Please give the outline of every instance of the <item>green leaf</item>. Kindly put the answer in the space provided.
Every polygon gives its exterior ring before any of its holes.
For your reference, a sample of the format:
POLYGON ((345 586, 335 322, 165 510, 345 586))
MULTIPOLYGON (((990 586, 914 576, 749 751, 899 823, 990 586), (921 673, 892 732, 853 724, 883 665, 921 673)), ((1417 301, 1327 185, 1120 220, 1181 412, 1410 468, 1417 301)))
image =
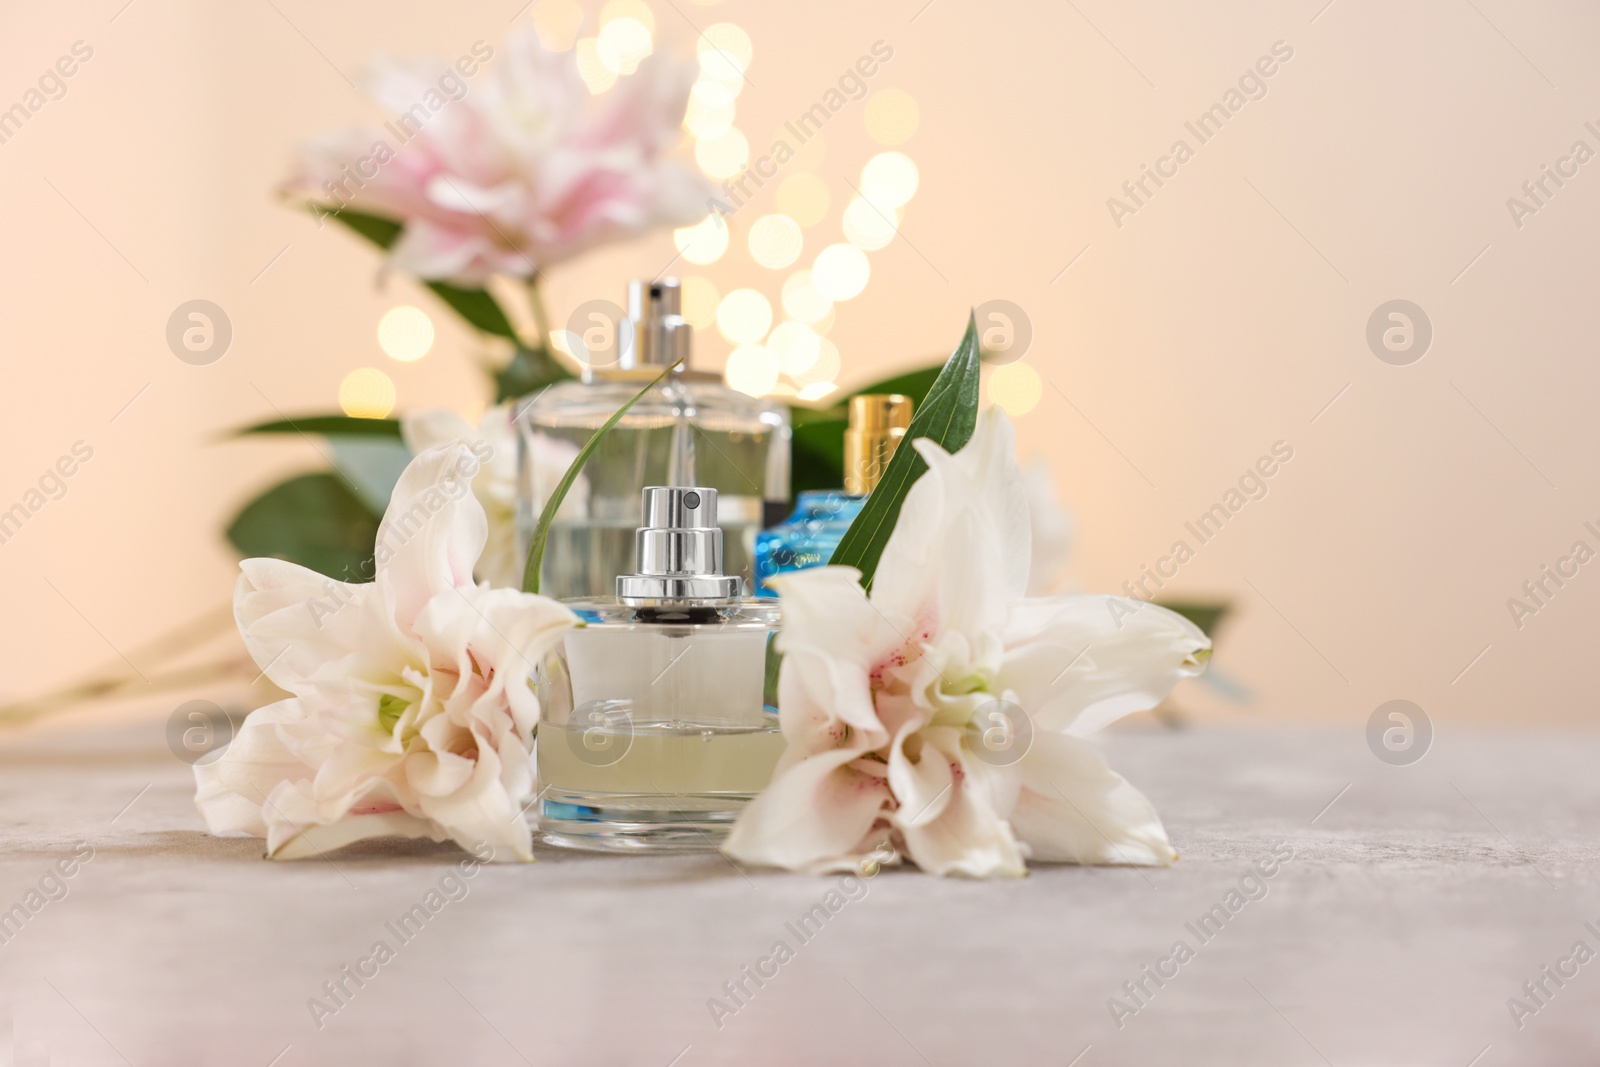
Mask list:
POLYGON ((516 333, 507 317, 498 304, 486 290, 461 288, 441 282, 427 282, 428 286, 469 323, 482 331, 514 341, 518 340, 516 333))
MULTIPOLYGON (((425 282, 431 289, 466 321, 482 331, 516 341, 517 336, 503 310, 486 290, 479 288, 463 288, 440 282, 425 282)), ((388 218, 347 210, 333 212, 316 211, 317 216, 332 218, 384 250, 390 249, 398 239, 403 229, 403 224, 388 218)))
POLYGON ((374 548, 381 516, 373 513, 338 475, 327 472, 298 475, 271 488, 245 506, 228 526, 225 534, 233 546, 245 557, 272 557, 290 561, 346 583, 368 581, 372 579, 374 548))
POLYGON ((791 444, 791 489, 794 494, 810 490, 838 490, 843 482, 843 443, 848 420, 842 417, 811 419, 793 426, 791 444))
POLYGON ((777 649, 777 632, 768 636, 765 653, 763 702, 766 706, 776 709, 779 704, 779 681, 784 655, 777 649))
POLYGON ((926 463, 911 445, 912 440, 924 437, 953 453, 969 441, 976 425, 980 363, 975 318, 971 316, 964 338, 939 373, 920 408, 916 411, 904 440, 896 450, 881 479, 841 541, 830 562, 855 567, 861 571, 863 588, 870 589, 876 566, 898 518, 905 497, 916 480, 928 469, 926 463))
POLYGON ((625 403, 589 438, 568 468, 549 499, 545 503, 535 527, 525 567, 522 585, 523 591, 537 594, 539 589, 542 560, 551 524, 572 485, 604 436, 615 426, 635 403, 662 383, 669 374, 681 364, 681 360, 666 368, 654 379, 625 403))
POLYGON ((357 418, 341 415, 309 415, 300 417, 269 421, 233 431, 239 436, 261 434, 316 434, 326 436, 378 437, 399 439, 401 435, 401 423, 394 419, 357 418))
POLYGON ((343 224, 354 232, 375 244, 381 249, 389 250, 398 238, 404 224, 388 218, 344 209, 332 212, 322 211, 319 206, 312 212, 317 218, 328 217, 343 224))
POLYGON ((494 372, 497 404, 534 393, 551 384, 573 378, 572 373, 545 350, 528 348, 518 345, 510 362, 502 369, 494 372))

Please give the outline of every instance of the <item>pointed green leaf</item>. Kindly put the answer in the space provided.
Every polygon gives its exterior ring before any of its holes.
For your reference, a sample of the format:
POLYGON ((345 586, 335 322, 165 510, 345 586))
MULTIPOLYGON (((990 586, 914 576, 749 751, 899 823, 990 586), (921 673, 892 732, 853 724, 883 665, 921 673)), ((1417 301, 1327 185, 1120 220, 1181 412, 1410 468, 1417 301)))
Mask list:
POLYGON ((910 443, 923 436, 953 453, 966 444, 974 431, 977 416, 980 361, 975 318, 970 316, 966 334, 938 375, 879 482, 833 554, 831 563, 856 567, 861 571, 863 588, 870 589, 876 566, 898 519, 903 502, 912 485, 927 469, 926 463, 910 443))
POLYGON ((589 438, 568 468, 551 496, 545 503, 535 527, 525 567, 522 585, 524 592, 538 593, 542 560, 551 525, 568 492, 602 439, 641 398, 658 386, 682 361, 667 368, 623 405, 589 438))
POLYGON ((326 436, 379 437, 397 439, 401 437, 401 425, 397 419, 358 418, 340 415, 308 415, 265 422, 233 431, 239 436, 259 434, 316 434, 326 436))

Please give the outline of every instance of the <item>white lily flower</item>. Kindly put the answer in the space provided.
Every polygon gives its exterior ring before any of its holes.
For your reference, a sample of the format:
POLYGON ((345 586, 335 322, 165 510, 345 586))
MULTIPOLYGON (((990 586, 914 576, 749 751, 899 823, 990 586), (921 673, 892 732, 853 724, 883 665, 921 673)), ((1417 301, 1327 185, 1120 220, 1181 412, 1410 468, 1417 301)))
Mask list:
POLYGON ((461 442, 426 450, 409 464, 396 486, 377 537, 375 581, 347 585, 281 559, 245 559, 235 594, 235 616, 247 647, 268 678, 295 696, 252 713, 220 759, 196 767, 197 805, 213 833, 242 832, 266 837, 269 855, 283 859, 313 855, 369 837, 396 835, 454 841, 480 854, 486 843, 497 859, 532 860, 531 835, 520 807, 533 788, 532 739, 540 708, 528 680, 539 659, 577 621, 569 610, 549 598, 473 584, 472 574, 486 541, 486 514, 470 489, 481 462, 469 444, 461 442))
POLYGON ((787 746, 770 785, 741 815, 723 848, 734 859, 796 870, 856 868, 878 846, 888 844, 927 872, 981 877, 1025 874, 1025 859, 1093 864, 1167 865, 1177 858, 1153 806, 1081 738, 1127 713, 1155 706, 1181 678, 1198 673, 1211 645, 1200 629, 1173 612, 1128 598, 1100 596, 1027 597, 1031 535, 1027 494, 1015 461, 1012 426, 998 408, 982 413, 972 441, 953 457, 926 439, 914 443, 931 468, 911 489, 879 563, 869 598, 852 567, 824 567, 787 574, 772 582, 783 600, 779 712, 787 746))

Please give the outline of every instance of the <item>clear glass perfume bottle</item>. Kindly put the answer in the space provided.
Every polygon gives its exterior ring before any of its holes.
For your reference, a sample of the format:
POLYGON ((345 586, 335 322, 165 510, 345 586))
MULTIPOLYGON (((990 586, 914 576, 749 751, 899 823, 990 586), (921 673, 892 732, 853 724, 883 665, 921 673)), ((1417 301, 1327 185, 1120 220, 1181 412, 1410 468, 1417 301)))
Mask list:
POLYGON ((911 422, 912 400, 900 394, 856 395, 849 404, 849 422, 844 445, 844 490, 802 491, 793 514, 786 521, 757 535, 755 547, 756 592, 766 595, 773 593, 766 582, 775 575, 826 564, 877 484, 911 422))
POLYGON ((631 569, 638 499, 646 486, 703 486, 718 490, 727 571, 753 589, 752 553, 756 534, 789 499, 789 421, 787 407, 727 388, 718 374, 696 371, 690 365, 692 327, 682 319, 679 282, 671 278, 630 284, 628 317, 617 324, 615 354, 594 356, 586 363, 582 379, 555 385, 525 404, 518 417, 519 465, 518 530, 524 554, 540 510, 575 455, 601 425, 666 367, 681 359, 682 365, 636 404, 602 440, 550 528, 541 577, 541 593, 560 598, 609 595, 616 576, 631 569))
POLYGON ((566 601, 583 621, 540 666, 535 683, 542 709, 536 748, 540 795, 537 823, 547 840, 555 844, 611 851, 714 848, 745 804, 767 785, 784 745, 768 680, 768 648, 778 628, 779 611, 775 600, 743 597, 741 578, 723 573, 717 490, 699 486, 644 488, 644 525, 635 531, 636 572, 615 577, 616 596, 566 601))

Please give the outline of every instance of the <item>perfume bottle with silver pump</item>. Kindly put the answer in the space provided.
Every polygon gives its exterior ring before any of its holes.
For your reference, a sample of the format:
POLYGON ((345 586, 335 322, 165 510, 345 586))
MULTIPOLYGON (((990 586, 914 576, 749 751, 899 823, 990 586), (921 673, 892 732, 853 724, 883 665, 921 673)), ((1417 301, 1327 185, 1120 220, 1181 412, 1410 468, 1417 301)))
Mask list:
POLYGON ((768 652, 780 618, 776 600, 744 597, 740 577, 725 572, 717 489, 696 486, 644 488, 644 524, 634 532, 635 563, 615 580, 616 596, 567 600, 582 621, 541 664, 535 684, 542 708, 537 744, 540 797, 537 822, 546 839, 554 844, 613 851, 715 847, 747 802, 765 787, 785 746, 767 676, 768 652))
POLYGON ((773 592, 766 583, 776 575, 826 564, 877 484, 910 425, 913 404, 910 398, 897 393, 853 396, 849 406, 849 420, 844 443, 844 489, 800 492, 794 513, 782 523, 762 532, 756 539, 755 556, 756 592, 767 596, 773 592))
POLYGON ((628 316, 616 324, 615 346, 586 358, 582 378, 553 386, 518 408, 519 475, 518 530, 524 555, 541 508, 579 450, 608 418, 668 367, 681 360, 677 369, 637 402, 597 446, 551 527, 543 560, 540 591, 559 598, 608 595, 615 577, 631 568, 639 496, 647 485, 706 486, 720 493, 719 525, 724 533, 724 569, 752 589, 754 537, 789 500, 789 419, 786 407, 727 388, 716 373, 696 370, 691 364, 692 328, 682 317, 679 281, 668 278, 630 283, 628 316))

